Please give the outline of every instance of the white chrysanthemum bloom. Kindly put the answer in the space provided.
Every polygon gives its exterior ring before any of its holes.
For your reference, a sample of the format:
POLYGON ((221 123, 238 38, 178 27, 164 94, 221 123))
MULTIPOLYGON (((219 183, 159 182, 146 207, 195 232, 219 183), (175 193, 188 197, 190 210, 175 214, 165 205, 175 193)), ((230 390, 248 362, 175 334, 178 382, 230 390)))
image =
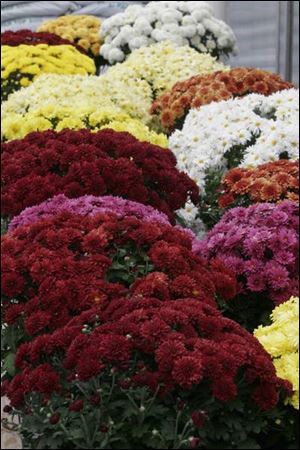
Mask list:
POLYGON ((198 48, 198 50, 202 53, 208 53, 208 49, 207 48, 204 44, 200 43, 197 48, 198 48))
POLYGON ((146 17, 141 17, 137 18, 133 26, 136 31, 142 35, 148 35, 152 33, 153 28, 150 24, 146 17))
POLYGON ((167 32, 162 29, 154 29, 151 34, 151 36, 155 41, 159 42, 168 40, 170 36, 168 32, 167 32))
POLYGON ((208 49, 208 50, 212 50, 216 48, 216 43, 212 40, 208 40, 206 44, 206 45, 208 49))
POLYGON ((197 24, 197 20, 191 15, 185 15, 184 17, 183 15, 182 22, 181 20, 183 26, 187 26, 192 25, 196 26, 197 24))
MULTIPOLYGON (((136 17, 141 13, 143 12, 143 7, 140 5, 131 5, 127 7, 125 11, 126 14, 131 17, 136 17)), ((120 15, 123 13, 119 13, 120 15)))
POLYGON ((180 33, 180 29, 179 25, 174 23, 169 23, 171 24, 166 24, 162 25, 161 29, 165 32, 169 33, 171 35, 176 36, 180 33))
POLYGON ((112 63, 115 61, 121 62, 122 61, 124 57, 124 53, 120 50, 118 48, 114 48, 109 51, 108 58, 109 62, 112 63))
POLYGON ((107 44, 103 44, 102 47, 102 56, 106 59, 108 59, 109 52, 111 48, 110 44, 106 43, 107 44))
POLYGON ((217 39, 217 45, 222 48, 223 47, 227 47, 229 44, 229 40, 226 36, 222 36, 217 39))
POLYGON ((129 43, 129 46, 131 50, 137 49, 143 46, 147 46, 148 42, 149 44, 149 40, 148 38, 144 36, 139 36, 141 37, 136 37, 132 39, 129 43))
POLYGON ((196 207, 189 201, 185 206, 185 208, 180 209, 177 213, 179 220, 183 220, 185 224, 188 228, 192 229, 193 231, 199 239, 203 238, 205 235, 207 230, 201 219, 197 217, 198 213, 198 208, 196 207))
POLYGON ((197 32, 199 36, 203 36, 205 33, 205 29, 204 27, 200 22, 197 26, 197 32))
MULTIPOLYGON (((164 40, 168 40, 179 45, 187 45, 196 48, 199 52, 208 53, 218 56, 229 53, 236 48, 236 39, 231 29, 223 22, 214 17, 212 8, 205 2, 192 2, 194 1, 182 2, 178 1, 168 2, 150 2, 146 6, 136 5, 129 6, 123 13, 120 13, 106 20, 100 30, 100 34, 105 44, 109 43, 113 49, 120 50, 117 52, 109 52, 109 62, 112 64, 120 61, 121 55, 120 51, 123 53, 123 61, 128 53, 128 48, 133 49, 148 45, 153 42, 160 42, 164 40), (151 36, 151 40, 147 42, 143 39, 137 40, 131 45, 131 40, 142 36, 151 36), (123 32, 125 26, 130 26, 134 33, 133 35, 126 27, 127 33, 123 32), (191 41, 197 36, 197 41, 191 41), (117 55, 115 61, 113 55, 117 55)), ((106 46, 99 51, 106 60, 108 52, 106 46)))
POLYGON ((195 25, 187 25, 189 26, 185 26, 181 27, 181 34, 186 38, 191 38, 195 36, 197 32, 197 29, 195 25))
POLYGON ((191 16, 196 22, 200 23, 205 18, 211 17, 210 16, 210 15, 206 10, 200 9, 196 9, 198 10, 191 11, 191 16))
POLYGON ((299 147, 299 132, 298 128, 299 114, 299 90, 291 89, 279 92, 268 97, 257 94, 252 94, 243 98, 213 103, 203 106, 199 110, 193 109, 189 112, 184 123, 182 130, 177 130, 170 136, 169 145, 178 160, 178 168, 186 172, 191 178, 195 180, 201 190, 205 189, 205 178, 207 169, 215 169, 220 168, 227 171, 227 157, 226 152, 238 152, 238 146, 242 152, 239 163, 239 167, 254 167, 270 161, 275 161, 283 157, 294 160, 298 159, 299 147))
MULTIPOLYGON (((182 13, 178 11, 175 9, 168 9, 161 13, 161 21, 164 23, 178 23, 181 19, 182 21, 182 13)), ((158 14, 162 12, 159 9, 157 12, 158 14)))
POLYGON ((191 40, 192 47, 193 46, 197 48, 198 48, 199 44, 200 46, 201 41, 199 36, 197 35, 195 35, 191 40))

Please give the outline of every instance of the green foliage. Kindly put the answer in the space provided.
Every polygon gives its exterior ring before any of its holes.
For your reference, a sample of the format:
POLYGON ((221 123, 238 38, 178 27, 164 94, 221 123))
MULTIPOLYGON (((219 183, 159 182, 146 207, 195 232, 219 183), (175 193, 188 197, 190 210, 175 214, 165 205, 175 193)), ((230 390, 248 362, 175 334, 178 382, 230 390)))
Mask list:
POLYGON ((1 217, 1 235, 3 235, 7 232, 9 223, 9 219, 5 219, 1 217))
POLYGON ((162 399, 158 392, 153 393, 147 387, 122 389, 118 383, 125 379, 123 374, 112 370, 88 382, 65 382, 61 393, 54 394, 46 405, 42 403, 42 398, 36 394, 32 394, 27 398, 26 411, 18 411, 22 419, 20 430, 23 436, 24 448, 39 449, 86 449, 91 448, 114 449, 190 449, 192 437, 199 438, 199 449, 233 449, 292 448, 294 434, 288 435, 291 431, 291 414, 296 410, 282 405, 268 413, 260 412, 250 400, 249 390, 240 373, 239 378, 239 395, 235 400, 225 404, 213 398, 210 392, 210 385, 202 385, 190 392, 178 390, 174 395, 169 394, 162 399), (202 428, 197 429, 191 419, 191 413, 196 410, 203 412, 205 420, 202 428), (78 412, 69 411, 69 403, 79 399, 84 400, 84 408, 78 412), (100 395, 102 399, 96 407, 90 400, 95 394, 100 395), (51 425, 51 417, 59 412, 59 421, 51 425), (178 399, 180 399, 183 406, 177 409, 178 399), (283 443, 286 447, 272 447, 283 443), (272 445, 267 444, 272 437, 272 445))
POLYGON ((273 302, 265 295, 257 292, 253 293, 250 293, 237 295, 234 299, 225 302, 220 298, 216 299, 220 310, 223 315, 237 322, 251 333, 255 330, 259 324, 265 326, 270 324, 270 314, 274 307, 273 302))
POLYGON ((200 199, 199 208, 199 215, 201 219, 204 223, 209 229, 213 227, 221 218, 224 212, 218 205, 218 199, 222 192, 220 188, 221 181, 223 176, 223 170, 219 169, 209 169, 206 171, 205 182, 205 192, 201 195, 200 199))
POLYGON ((137 278, 142 277, 154 271, 154 266, 151 262, 145 251, 140 249, 132 242, 128 242, 120 248, 116 246, 111 255, 112 263, 107 272, 107 281, 112 282, 121 282, 127 286, 130 286, 137 278))
MULTIPOLYGON (((245 151, 249 146, 254 145, 259 136, 260 135, 254 135, 243 145, 237 145, 230 148, 224 155, 226 162, 226 168, 219 168, 221 167, 207 169, 205 175, 205 192, 202 193, 199 204, 199 216, 205 225, 210 229, 216 224, 218 223, 223 215, 229 208, 221 208, 218 203, 220 196, 225 193, 222 187, 222 179, 226 171, 239 166, 244 156, 245 151)), ((230 206, 230 208, 239 207, 237 206, 246 207, 250 206, 251 202, 247 195, 243 196, 239 196, 230 206)))
POLYGON ((23 73, 19 71, 14 71, 9 74, 8 78, 4 79, 1 78, 1 103, 7 100, 10 94, 21 89, 22 85, 21 80, 24 79, 28 79, 29 81, 33 81, 34 75, 27 73, 23 73))
POLYGON ((221 195, 222 195, 226 192, 222 188, 221 182, 224 174, 223 170, 217 169, 210 169, 206 171, 205 184, 205 193, 201 196, 199 204, 199 216, 206 226, 210 229, 219 222, 222 217, 230 208, 241 207, 246 207, 250 206, 251 202, 247 195, 237 197, 235 201, 227 208, 220 208, 218 201, 221 195))
POLYGON ((20 324, 13 325, 7 326, 6 324, 2 324, 1 335, 1 348, 2 368, 2 372, 7 374, 12 378, 15 374, 16 370, 14 364, 15 355, 17 351, 18 347, 23 341, 24 337, 24 333, 20 324))
POLYGON ((243 159, 245 152, 245 150, 249 147, 254 145, 259 137, 260 133, 256 134, 252 134, 251 138, 244 144, 242 146, 241 144, 233 146, 226 152, 225 152, 224 156, 226 161, 226 166, 227 170, 229 170, 238 166, 239 166, 243 159))

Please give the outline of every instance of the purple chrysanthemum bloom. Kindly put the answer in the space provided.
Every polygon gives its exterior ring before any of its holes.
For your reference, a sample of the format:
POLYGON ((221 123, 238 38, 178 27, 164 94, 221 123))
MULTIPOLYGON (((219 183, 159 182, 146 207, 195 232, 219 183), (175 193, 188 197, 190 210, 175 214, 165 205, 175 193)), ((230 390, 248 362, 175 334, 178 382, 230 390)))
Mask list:
POLYGON ((242 293, 250 292, 263 294, 277 304, 287 300, 293 295, 298 295, 299 237, 299 224, 298 217, 299 207, 295 202, 285 201, 278 204, 256 204, 246 208, 239 207, 230 210, 210 232, 197 248, 203 254, 211 258, 217 257, 233 270, 242 282, 242 293))

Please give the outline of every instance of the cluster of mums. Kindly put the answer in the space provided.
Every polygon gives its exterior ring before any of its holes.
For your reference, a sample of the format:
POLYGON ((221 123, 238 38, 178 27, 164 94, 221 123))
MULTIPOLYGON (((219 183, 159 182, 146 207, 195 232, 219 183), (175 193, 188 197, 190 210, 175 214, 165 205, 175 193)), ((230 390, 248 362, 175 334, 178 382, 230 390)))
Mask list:
POLYGON ((210 8, 203 2, 152 2, 146 7, 133 7, 101 24, 103 44, 100 51, 109 63, 126 60, 109 68, 104 75, 94 76, 100 44, 97 18, 59 18, 57 23, 43 24, 41 32, 7 32, 1 35, 3 103, 1 158, 2 264, 2 393, 10 399, 4 410, 20 420, 17 426, 7 420, 5 427, 15 427, 21 433, 24 448, 182 449, 193 448, 257 449, 296 448, 299 401, 298 322, 299 181, 298 90, 277 75, 262 70, 226 67, 215 58, 232 50, 236 43, 229 27, 213 18, 210 8))

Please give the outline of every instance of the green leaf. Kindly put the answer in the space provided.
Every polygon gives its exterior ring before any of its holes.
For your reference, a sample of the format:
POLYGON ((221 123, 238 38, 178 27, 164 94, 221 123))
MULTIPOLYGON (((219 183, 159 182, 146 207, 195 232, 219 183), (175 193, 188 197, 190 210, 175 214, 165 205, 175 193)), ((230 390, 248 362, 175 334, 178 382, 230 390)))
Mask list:
POLYGON ((14 376, 16 372, 15 363, 15 354, 13 353, 9 353, 6 357, 3 364, 4 369, 5 369, 10 376, 14 376))
POLYGON ((168 421, 164 421, 161 429, 161 433, 166 440, 169 440, 174 439, 175 425, 173 422, 168 421))
POLYGON ((237 444, 237 448, 240 449, 250 449, 248 450, 255 449, 261 449, 261 448, 256 441, 252 439, 249 439, 247 440, 237 444))
POLYGON ((146 434, 150 427, 150 426, 149 422, 148 424, 144 424, 135 428, 133 428, 132 432, 132 436, 136 438, 140 438, 143 437, 144 434, 146 434))
POLYGON ((130 405, 126 407, 126 409, 123 414, 123 419, 124 419, 128 418, 132 416, 136 416, 139 415, 139 411, 135 408, 132 406, 130 405))
POLYGON ((80 428, 76 428, 78 429, 74 429, 70 430, 70 435, 71 439, 75 440, 79 439, 83 439, 84 437, 84 431, 80 428))

